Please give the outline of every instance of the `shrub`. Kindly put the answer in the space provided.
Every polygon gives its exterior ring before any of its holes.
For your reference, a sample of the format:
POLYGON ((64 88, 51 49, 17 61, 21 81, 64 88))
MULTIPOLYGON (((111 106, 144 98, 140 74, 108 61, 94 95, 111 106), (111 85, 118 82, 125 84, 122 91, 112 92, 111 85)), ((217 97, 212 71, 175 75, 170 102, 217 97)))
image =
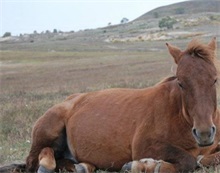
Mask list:
POLYGON ((53 33, 58 33, 57 29, 55 29, 54 28, 53 33))
POLYGON ((10 37, 11 36, 11 32, 4 32, 6 33, 2 36, 5 37, 10 37))
POLYGON ((159 22, 159 27, 161 28, 165 28, 166 27, 168 29, 173 29, 173 25, 178 22, 173 18, 169 17, 171 16, 166 16, 168 17, 162 18, 159 22))
POLYGON ((220 16, 218 15, 212 15, 208 18, 212 21, 220 21, 220 16))

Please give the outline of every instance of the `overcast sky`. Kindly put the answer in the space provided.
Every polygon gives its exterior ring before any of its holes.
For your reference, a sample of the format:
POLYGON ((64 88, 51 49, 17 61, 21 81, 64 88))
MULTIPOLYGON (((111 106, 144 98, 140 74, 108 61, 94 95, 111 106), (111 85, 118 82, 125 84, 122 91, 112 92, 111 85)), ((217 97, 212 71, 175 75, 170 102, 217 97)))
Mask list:
POLYGON ((99 27, 103 27, 107 26, 110 21, 113 24, 119 24, 121 19, 125 17, 131 21, 149 11, 153 9, 158 7, 175 3, 184 1, 186 0, 0 0, 0 33, 1 37, 5 32, 10 32, 14 35, 18 35, 21 33, 33 33, 35 30, 39 33, 48 30, 53 31, 53 29, 64 31, 77 31, 83 29, 93 29, 99 27))

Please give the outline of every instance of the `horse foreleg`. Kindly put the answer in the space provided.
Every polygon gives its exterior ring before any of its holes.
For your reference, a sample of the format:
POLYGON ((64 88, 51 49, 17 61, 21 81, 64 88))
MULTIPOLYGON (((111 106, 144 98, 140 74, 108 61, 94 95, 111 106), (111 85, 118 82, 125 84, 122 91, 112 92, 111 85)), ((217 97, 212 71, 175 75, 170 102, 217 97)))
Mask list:
POLYGON ((87 163, 81 163, 79 164, 75 164, 75 167, 76 173, 93 173, 95 170, 95 166, 92 165, 87 163))
POLYGON ((149 145, 144 145, 143 143, 139 143, 139 145, 134 146, 133 153, 133 160, 140 160, 143 162, 142 158, 148 158, 152 158, 155 160, 161 160, 163 161, 155 162, 151 162, 147 159, 147 163, 145 163, 145 168, 147 165, 147 169, 149 169, 149 172, 153 172, 158 169, 157 167, 161 168, 156 172, 162 172, 160 173, 167 172, 172 172, 170 173, 179 172, 186 172, 193 171, 196 169, 197 165, 196 158, 187 151, 181 148, 175 146, 165 141, 160 141, 155 139, 151 139, 149 145))
POLYGON ((145 159, 141 159, 140 161, 133 161, 125 164, 122 168, 122 170, 123 172, 130 171, 133 173, 139 173, 146 172, 155 173, 164 172, 175 173, 176 171, 175 167, 171 164, 167 162, 160 160, 156 160, 149 158, 145 159))
POLYGON ((209 155, 204 155, 204 156, 202 155, 198 156, 197 160, 198 166, 203 167, 205 167, 216 166, 220 164, 220 151, 209 155))

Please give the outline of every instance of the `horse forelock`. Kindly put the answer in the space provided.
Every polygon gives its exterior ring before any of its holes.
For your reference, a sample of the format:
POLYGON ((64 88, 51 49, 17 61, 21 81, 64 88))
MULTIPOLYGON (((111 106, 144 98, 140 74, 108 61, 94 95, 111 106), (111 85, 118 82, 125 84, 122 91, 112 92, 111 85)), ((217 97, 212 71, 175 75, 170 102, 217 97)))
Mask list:
POLYGON ((194 39, 189 43, 187 48, 186 51, 182 52, 185 54, 189 54, 191 56, 198 58, 200 58, 213 65, 214 65, 217 71, 217 76, 219 80, 220 78, 220 62, 217 58, 217 56, 216 51, 212 49, 209 45, 201 43, 198 39, 194 39))
POLYGON ((193 40, 189 43, 187 48, 185 52, 184 53, 188 54, 194 57, 201 58, 206 61, 210 63, 214 63, 214 61, 216 58, 215 50, 212 49, 209 45, 203 44, 199 41, 199 40, 195 39, 193 40))

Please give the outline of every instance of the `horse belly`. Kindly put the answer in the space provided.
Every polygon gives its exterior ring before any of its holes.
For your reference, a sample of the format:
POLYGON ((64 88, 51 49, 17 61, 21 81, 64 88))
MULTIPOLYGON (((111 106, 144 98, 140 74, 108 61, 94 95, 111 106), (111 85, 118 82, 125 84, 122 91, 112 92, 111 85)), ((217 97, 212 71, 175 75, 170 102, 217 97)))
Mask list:
POLYGON ((69 120, 67 126, 67 132, 68 144, 71 151, 76 157, 79 162, 87 162, 92 164, 101 169, 116 170, 120 170, 121 168, 126 162, 131 161, 132 157, 131 149, 132 133, 135 131, 131 125, 132 123, 125 117, 123 121, 117 114, 112 112, 109 114, 103 114, 99 111, 94 112, 88 111, 72 116, 69 120))

